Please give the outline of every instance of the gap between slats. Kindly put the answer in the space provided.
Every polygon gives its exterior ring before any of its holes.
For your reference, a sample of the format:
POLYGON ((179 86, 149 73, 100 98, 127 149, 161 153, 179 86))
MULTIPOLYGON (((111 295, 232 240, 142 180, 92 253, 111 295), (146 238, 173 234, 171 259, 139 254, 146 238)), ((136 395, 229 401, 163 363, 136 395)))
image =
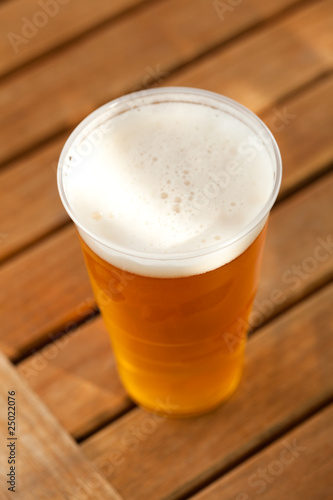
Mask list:
POLYGON ((234 462, 227 467, 219 474, 217 474, 209 480, 203 482, 185 495, 180 495, 176 497, 168 497, 163 500, 191 500, 197 493, 203 493, 203 490, 210 486, 214 485, 214 483, 221 479, 227 474, 241 465, 243 465, 252 458, 264 451, 272 445, 280 440, 287 434, 299 428, 308 421, 310 422, 313 418, 322 414, 329 408, 333 407, 333 399, 329 397, 326 401, 311 410, 301 418, 296 421, 291 426, 287 427, 281 432, 277 433, 273 438, 264 442, 259 446, 256 447, 239 460, 234 462))

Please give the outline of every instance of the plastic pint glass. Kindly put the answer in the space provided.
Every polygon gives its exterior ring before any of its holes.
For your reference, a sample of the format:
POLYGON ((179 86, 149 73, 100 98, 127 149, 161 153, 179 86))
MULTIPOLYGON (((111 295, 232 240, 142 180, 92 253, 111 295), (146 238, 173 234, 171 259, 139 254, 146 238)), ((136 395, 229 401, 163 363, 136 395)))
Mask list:
POLYGON ((110 102, 89 115, 74 131, 64 147, 59 161, 58 182, 62 202, 76 225, 95 297, 110 335, 121 380, 131 398, 148 410, 163 410, 181 416, 200 414, 215 407, 232 394, 241 377, 248 320, 257 287, 268 215, 277 195, 281 180, 281 161, 277 145, 268 129, 252 112, 228 98, 202 90, 172 87, 137 92, 110 102))

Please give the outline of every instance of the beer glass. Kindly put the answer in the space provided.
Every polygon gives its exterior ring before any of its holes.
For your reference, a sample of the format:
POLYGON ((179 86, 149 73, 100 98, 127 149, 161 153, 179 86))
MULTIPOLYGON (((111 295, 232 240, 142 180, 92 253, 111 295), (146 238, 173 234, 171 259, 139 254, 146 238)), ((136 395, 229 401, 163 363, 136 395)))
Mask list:
POLYGON ((281 180, 281 159, 275 140, 263 122, 250 111, 231 99, 203 90, 178 87, 167 87, 133 93, 106 104, 88 116, 72 133, 62 150, 58 170, 58 187, 63 204, 76 226, 95 297, 110 336, 121 380, 130 397, 145 409, 181 416, 196 415, 213 409, 233 393, 241 378, 248 321, 257 287, 269 212, 277 196, 281 180))

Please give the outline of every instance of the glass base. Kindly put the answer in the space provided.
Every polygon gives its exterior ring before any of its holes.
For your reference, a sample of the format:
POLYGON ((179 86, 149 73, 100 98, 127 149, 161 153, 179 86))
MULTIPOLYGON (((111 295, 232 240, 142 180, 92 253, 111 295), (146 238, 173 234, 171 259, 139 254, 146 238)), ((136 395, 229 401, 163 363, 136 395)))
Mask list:
POLYGON ((224 381, 220 381, 219 390, 215 390, 213 394, 208 391, 197 391, 194 398, 192 395, 178 389, 177 394, 172 391, 162 391, 158 394, 155 390, 155 393, 149 397, 147 390, 143 391, 141 387, 138 389, 137 384, 135 384, 137 391, 130 382, 128 374, 124 377, 123 369, 119 369, 120 375, 123 381, 123 384, 130 398, 139 406, 148 412, 153 413, 160 418, 187 418, 199 416, 210 412, 216 409, 231 397, 238 387, 242 373, 242 365, 239 365, 228 384, 224 381))

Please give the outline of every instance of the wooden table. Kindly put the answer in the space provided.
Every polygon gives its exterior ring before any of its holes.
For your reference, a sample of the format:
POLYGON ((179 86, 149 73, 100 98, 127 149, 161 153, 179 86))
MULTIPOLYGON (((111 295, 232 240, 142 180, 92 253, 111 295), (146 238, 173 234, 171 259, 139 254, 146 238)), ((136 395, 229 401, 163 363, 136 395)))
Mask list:
POLYGON ((44 499, 209 500, 291 499, 316 500, 333 499, 333 384, 332 355, 333 193, 333 1, 261 0, 40 0, 7 0, 0 3, 0 138, 0 197, 1 201, 0 250, 1 309, 0 356, 1 390, 0 499, 44 499), (218 410, 196 419, 178 420, 157 417, 134 406, 120 385, 106 331, 96 308, 74 228, 61 205, 56 189, 56 164, 65 139, 81 119, 98 106, 122 94, 156 85, 175 85, 199 87, 225 94, 248 106, 268 124, 280 145, 285 171, 280 195, 271 217, 260 286, 252 319, 253 332, 248 343, 244 378, 236 394, 218 410), (7 439, 7 391, 15 391, 17 440, 7 439), (7 490, 9 443, 16 455, 15 494, 7 490))

